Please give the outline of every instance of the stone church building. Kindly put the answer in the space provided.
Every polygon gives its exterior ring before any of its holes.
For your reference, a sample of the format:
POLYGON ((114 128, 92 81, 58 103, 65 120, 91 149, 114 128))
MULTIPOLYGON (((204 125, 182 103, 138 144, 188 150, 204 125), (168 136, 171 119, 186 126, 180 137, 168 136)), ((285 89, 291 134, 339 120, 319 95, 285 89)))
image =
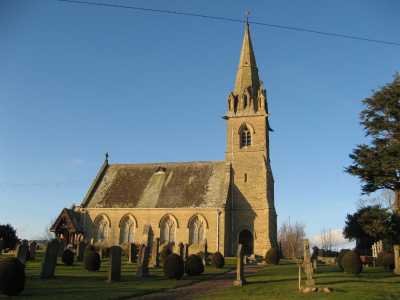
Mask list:
POLYGON ((56 235, 74 244, 81 238, 109 244, 144 243, 159 236, 161 243, 171 242, 195 245, 207 241, 208 252, 219 251, 225 255, 235 255, 237 243, 243 243, 247 254, 264 255, 269 248, 277 245, 277 217, 274 205, 274 181, 270 164, 268 111, 266 97, 266 91, 259 77, 248 24, 246 24, 234 88, 227 98, 226 125, 226 144, 225 161, 202 161, 169 163, 129 164, 110 164, 107 157, 89 189, 80 206, 63 210, 52 227, 56 235))

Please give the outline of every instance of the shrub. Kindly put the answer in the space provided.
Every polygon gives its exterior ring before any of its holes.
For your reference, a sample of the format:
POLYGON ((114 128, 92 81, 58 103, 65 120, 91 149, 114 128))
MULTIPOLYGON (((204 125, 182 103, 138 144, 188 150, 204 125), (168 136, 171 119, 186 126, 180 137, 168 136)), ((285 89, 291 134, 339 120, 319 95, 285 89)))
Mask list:
POLYGON ((164 273, 167 278, 173 279, 181 279, 184 273, 184 264, 183 260, 180 255, 174 254, 170 254, 166 259, 163 266, 164 270, 164 273))
POLYGON ((217 268, 223 268, 225 263, 224 256, 219 252, 215 252, 212 257, 212 261, 213 265, 217 268))
POLYGON ((279 252, 277 248, 270 248, 267 252, 265 258, 265 259, 268 264, 272 264, 277 265, 279 264, 280 257, 279 259, 279 252))
POLYGON ((65 249, 62 255, 62 261, 65 265, 70 266, 72 266, 74 262, 74 252, 72 250, 68 249, 65 249))
POLYGON ((394 254, 389 252, 382 252, 380 253, 379 253, 377 258, 376 260, 376 264, 379 266, 383 266, 386 271, 390 271, 394 269, 394 254))
POLYGON ((98 253, 90 249, 88 249, 85 251, 84 258, 84 265, 86 270, 91 271, 98 271, 100 268, 101 263, 100 256, 98 253))
POLYGON ((25 266, 16 258, 7 258, 0 261, 0 291, 4 294, 8 296, 14 296, 20 294, 24 290, 25 284, 25 266))
POLYGON ((340 270, 343 271, 344 271, 344 269, 342 263, 343 256, 348 252, 352 251, 347 249, 342 249, 339 253, 336 259, 336 263, 340 270))
POLYGON ((347 251, 343 256, 341 262, 342 265, 345 272, 351 274, 357 275, 357 274, 361 273, 362 269, 362 263, 360 257, 358 253, 354 251, 347 251))
POLYGON ((185 264, 185 271, 189 276, 193 276, 202 274, 204 271, 204 266, 202 260, 202 258, 197 255, 193 254, 188 257, 185 264))
POLYGON ((160 261, 163 266, 168 256, 172 254, 172 251, 170 245, 165 245, 160 252, 160 261))

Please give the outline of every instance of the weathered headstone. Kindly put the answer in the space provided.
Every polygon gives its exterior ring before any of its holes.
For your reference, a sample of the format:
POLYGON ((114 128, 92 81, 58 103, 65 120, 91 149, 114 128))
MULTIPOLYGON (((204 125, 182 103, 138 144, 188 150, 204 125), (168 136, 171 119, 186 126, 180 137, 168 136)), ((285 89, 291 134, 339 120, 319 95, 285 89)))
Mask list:
POLYGON ((244 255, 244 251, 243 246, 242 244, 238 244, 237 255, 237 262, 236 279, 233 283, 234 286, 242 286, 247 283, 246 282, 244 276, 244 261, 243 263, 244 255))
POLYGON ((185 263, 185 261, 186 261, 188 257, 189 246, 186 242, 184 245, 183 251, 183 255, 182 257, 185 263))
POLYGON ((40 277, 42 279, 46 279, 54 277, 55 268, 56 268, 58 254, 60 245, 58 240, 54 239, 48 243, 46 247, 46 248, 42 262, 42 265, 40 277))
POLYGON ((145 277, 149 275, 149 247, 145 245, 141 245, 140 248, 138 262, 137 271, 136 275, 139 277, 145 277))
POLYGON ((151 258, 150 267, 159 267, 159 246, 160 246, 159 242, 159 238, 156 238, 153 244, 151 251, 152 251, 151 258))
POLYGON ((394 245, 394 261, 395 265, 394 272, 395 274, 400 275, 400 245, 394 245))
POLYGON ((110 263, 108 275, 108 281, 111 282, 120 281, 121 277, 121 260, 122 250, 120 246, 111 246, 109 250, 110 263))
POLYGON ((5 242, 2 237, 0 240, 0 255, 1 255, 3 250, 5 247, 5 242))
POLYGON ((23 243, 17 246, 16 253, 16 258, 23 264, 25 264, 28 258, 29 250, 29 248, 27 242, 23 242, 23 243))
POLYGON ((60 240, 59 243, 58 253, 58 257, 61 257, 66 247, 66 243, 65 240, 60 240))
POLYGON ((182 258, 185 262, 184 255, 184 249, 185 251, 184 247, 185 248, 183 243, 179 243, 178 245, 179 249, 179 254, 182 258))
POLYGON ((130 243, 128 246, 128 261, 131 263, 135 263, 137 261, 137 257, 138 253, 137 252, 137 248, 135 244, 134 243, 130 243))
POLYGON ((34 260, 35 260, 36 256, 37 243, 34 241, 32 241, 29 246, 29 259, 34 260))
POLYGON ((76 257, 77 255, 77 261, 79 262, 83 261, 84 254, 87 244, 85 241, 80 241, 77 246, 76 257))
POLYGON ((305 239, 303 243, 304 243, 304 251, 303 258, 304 256, 303 263, 303 268, 306 275, 306 287, 312 288, 315 287, 315 281, 313 278, 313 267, 311 261, 310 250, 309 243, 308 239, 305 239))

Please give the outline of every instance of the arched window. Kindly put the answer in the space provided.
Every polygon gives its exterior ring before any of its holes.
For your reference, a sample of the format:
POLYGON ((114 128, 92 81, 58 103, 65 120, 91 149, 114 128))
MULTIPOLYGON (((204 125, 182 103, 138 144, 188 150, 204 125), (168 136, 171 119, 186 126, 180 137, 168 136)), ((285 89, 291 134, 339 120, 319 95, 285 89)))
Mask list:
POLYGON ((106 217, 102 216, 101 216, 96 220, 95 221, 95 233, 94 238, 96 242, 99 242, 104 241, 108 239, 109 231, 109 223, 106 217))
POLYGON ((190 220, 189 227, 189 244, 199 244, 205 241, 205 234, 206 224, 204 220, 198 216, 196 216, 190 220))
POLYGON ((120 244, 127 243, 133 243, 134 241, 134 236, 136 224, 134 220, 131 216, 124 216, 120 223, 120 244))
POLYGON ((240 134, 240 147, 246 147, 251 145, 251 134, 250 129, 246 126, 245 126, 241 129, 240 134))
POLYGON ((175 220, 168 215, 161 220, 160 225, 160 243, 162 243, 166 242, 171 243, 175 242, 176 225, 175 220))

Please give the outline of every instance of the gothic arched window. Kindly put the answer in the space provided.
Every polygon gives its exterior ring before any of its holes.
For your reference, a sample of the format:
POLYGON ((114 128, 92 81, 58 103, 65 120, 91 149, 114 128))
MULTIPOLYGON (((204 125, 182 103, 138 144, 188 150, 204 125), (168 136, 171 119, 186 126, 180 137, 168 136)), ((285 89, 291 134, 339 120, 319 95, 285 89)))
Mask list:
POLYGON ((171 243, 175 242, 176 224, 174 220, 172 217, 168 215, 161 220, 160 225, 160 243, 162 243, 166 242, 171 243))
POLYGON ((205 241, 205 233, 206 225, 204 220, 198 216, 194 216, 196 217, 192 218, 189 224, 189 244, 199 244, 205 241))
POLYGON ((94 237, 96 242, 100 242, 108 239, 109 230, 109 226, 110 226, 108 221, 104 216, 100 216, 95 222, 95 233, 94 237))
POLYGON ((128 216, 126 216, 121 220, 120 227, 120 244, 127 243, 133 243, 134 241, 134 235, 136 224, 132 217, 128 216))
POLYGON ((245 126, 241 129, 240 134, 240 148, 250 146, 252 141, 251 140, 251 134, 250 129, 246 126, 245 126))

